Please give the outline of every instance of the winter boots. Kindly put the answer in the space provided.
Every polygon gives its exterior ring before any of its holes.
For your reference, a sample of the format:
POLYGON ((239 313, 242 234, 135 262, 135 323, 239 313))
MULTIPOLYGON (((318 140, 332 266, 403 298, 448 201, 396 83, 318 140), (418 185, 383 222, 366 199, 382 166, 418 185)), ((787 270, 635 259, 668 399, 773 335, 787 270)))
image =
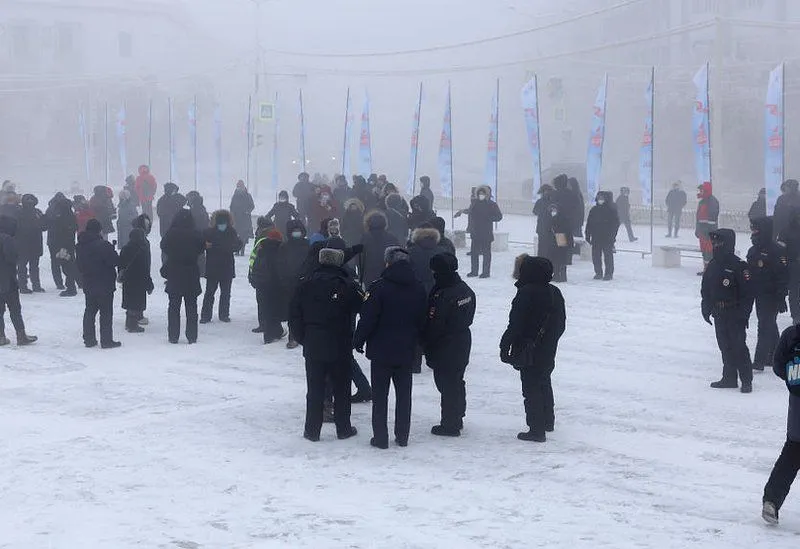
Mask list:
POLYGON ((126 315, 126 323, 125 328, 127 332, 132 333, 142 333, 146 331, 140 326, 138 313, 134 312, 128 312, 126 315))
POLYGON ((720 389, 734 389, 738 388, 738 384, 736 380, 730 381, 723 379, 716 382, 711 383, 710 386, 711 388, 720 389))
POLYGON ((525 432, 520 432, 517 436, 518 439, 522 441, 537 442, 542 443, 546 442, 546 436, 544 433, 540 434, 535 433, 531 430, 525 432))
POLYGON ((461 437, 461 432, 457 429, 451 429, 446 427, 442 425, 435 425, 431 430, 431 434, 436 436, 447 437, 461 437))
POLYGON ((764 501, 762 509, 762 519, 769 524, 774 525, 778 525, 779 521, 779 513, 775 504, 768 501, 764 501))
MULTIPOLYGON (((17 346, 26 346, 34 343, 39 339, 35 336, 30 336, 26 334, 24 330, 17 333, 17 346)), ((2 338, 5 339, 5 337, 2 338)))

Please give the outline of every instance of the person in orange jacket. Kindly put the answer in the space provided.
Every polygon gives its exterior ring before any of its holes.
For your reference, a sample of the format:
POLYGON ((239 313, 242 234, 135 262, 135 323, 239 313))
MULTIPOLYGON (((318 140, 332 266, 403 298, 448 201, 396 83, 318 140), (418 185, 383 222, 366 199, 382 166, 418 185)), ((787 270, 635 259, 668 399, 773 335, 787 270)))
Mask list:
POLYGON ((138 170, 139 175, 136 179, 134 188, 143 213, 152 219, 153 217, 153 203, 158 188, 156 180, 150 172, 149 166, 145 165, 141 165, 138 170))

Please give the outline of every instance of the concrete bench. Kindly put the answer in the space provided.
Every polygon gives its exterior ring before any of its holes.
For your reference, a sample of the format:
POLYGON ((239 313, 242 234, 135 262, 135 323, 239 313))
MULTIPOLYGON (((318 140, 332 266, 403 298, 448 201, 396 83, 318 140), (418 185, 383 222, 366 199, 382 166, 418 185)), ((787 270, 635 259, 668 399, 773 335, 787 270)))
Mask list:
POLYGON ((653 248, 652 261, 652 266, 660 268, 677 268, 681 267, 681 259, 682 255, 697 255, 702 256, 702 252, 700 248, 696 246, 657 246, 653 248))
POLYGON ((494 240, 492 244, 492 252, 507 252, 509 249, 509 233, 504 233, 496 232, 494 235, 494 240))

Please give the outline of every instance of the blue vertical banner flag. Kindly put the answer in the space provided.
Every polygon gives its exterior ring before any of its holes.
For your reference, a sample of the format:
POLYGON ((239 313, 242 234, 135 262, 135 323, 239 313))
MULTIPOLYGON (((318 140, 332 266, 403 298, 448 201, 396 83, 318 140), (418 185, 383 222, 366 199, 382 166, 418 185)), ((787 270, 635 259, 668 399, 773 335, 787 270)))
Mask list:
POLYGON ((453 165, 452 142, 452 122, 451 91, 449 83, 448 86, 443 127, 440 139, 438 162, 441 190, 443 197, 453 198, 453 165))
POLYGON ((767 215, 772 217, 784 176, 784 158, 785 154, 784 137, 784 64, 781 64, 770 72, 765 105, 765 180, 767 215))
POLYGON ((127 140, 126 135, 127 131, 126 126, 126 108, 124 102, 122 106, 117 112, 116 129, 117 138, 119 150, 120 164, 123 174, 123 179, 128 176, 127 153, 127 140))
POLYGON ((83 105, 80 105, 78 115, 79 133, 81 138, 84 155, 85 170, 86 182, 89 186, 91 182, 91 171, 89 137, 87 130, 86 120, 83 105))
POLYGON ((418 99, 414 114, 414 118, 412 128, 410 156, 410 160, 409 177, 407 183, 406 191, 409 196, 414 196, 416 188, 416 180, 417 162, 419 146, 419 135, 421 108, 422 101, 423 85, 420 81, 418 99))
POLYGON ((352 100, 350 90, 348 86, 347 94, 345 116, 345 124, 344 129, 341 171, 341 174, 349 180, 351 173, 351 135, 353 122, 352 107, 352 100))
POLYGON ((647 109, 644 132, 640 148, 639 175, 642 203, 645 206, 651 206, 652 200, 653 176, 653 154, 654 150, 653 135, 654 101, 654 69, 651 73, 651 79, 645 94, 647 109))
POLYGON ((173 102, 171 96, 168 100, 168 113, 169 135, 169 179, 173 183, 176 175, 176 167, 174 131, 174 121, 173 102))
POLYGON ((195 96, 188 109, 188 118, 190 138, 192 143, 193 149, 194 177, 194 190, 197 190, 198 186, 199 172, 198 148, 197 131, 197 98, 195 96))
POLYGON ((534 75, 528 83, 522 88, 521 97, 527 135, 528 146, 533 160, 533 178, 532 199, 535 203, 542 182, 541 165, 540 133, 538 103, 538 84, 537 77, 534 75))
POLYGON ((358 173, 366 179, 372 172, 372 156, 371 141, 370 118, 370 103, 368 94, 365 90, 365 95, 361 118, 361 125, 359 141, 358 158, 358 173))
POLYGON ((219 207, 222 208, 222 196, 223 192, 222 169, 223 162, 222 147, 222 112, 220 103, 216 103, 214 109, 214 120, 213 133, 216 162, 216 173, 219 197, 219 207))
POLYGON ((487 150, 484 179, 484 184, 490 187, 492 191, 492 196, 497 200, 498 182, 498 171, 499 167, 498 160, 498 144, 499 122, 499 78, 493 95, 491 109, 489 127, 487 150))
POLYGON ((597 94, 593 109, 592 125, 589 138, 586 163, 587 175, 587 191, 589 200, 593 201, 600 189, 600 178, 602 169, 603 153, 606 119, 606 102, 608 82, 608 76, 605 74, 597 94))
POLYGON ((307 161, 306 159, 305 126, 304 108, 302 88, 299 92, 299 104, 300 126, 300 155, 301 171, 305 173, 307 161))
POLYGON ((695 162, 696 181, 698 185, 707 182, 711 182, 711 144, 710 121, 709 74, 709 67, 708 62, 697 72, 693 79, 696 90, 696 97, 692 119, 693 143, 695 162))
POLYGON ((272 188, 275 193, 278 193, 279 179, 279 143, 280 121, 278 103, 279 96, 276 92, 274 106, 275 104, 274 117, 273 151, 272 158, 272 188))

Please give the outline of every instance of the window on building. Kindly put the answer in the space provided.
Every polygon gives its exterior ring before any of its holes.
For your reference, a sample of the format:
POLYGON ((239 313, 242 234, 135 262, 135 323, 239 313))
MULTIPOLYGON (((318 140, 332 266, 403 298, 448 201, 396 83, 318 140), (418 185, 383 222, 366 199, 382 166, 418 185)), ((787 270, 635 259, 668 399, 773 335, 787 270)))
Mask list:
POLYGON ((31 34, 30 27, 22 25, 18 25, 11 28, 11 37, 12 57, 18 60, 27 60, 31 58, 32 54, 31 34))
POLYGON ((132 35, 127 32, 120 32, 118 38, 118 42, 119 56, 124 58, 128 58, 132 57, 132 50, 133 46, 132 39, 132 35))

